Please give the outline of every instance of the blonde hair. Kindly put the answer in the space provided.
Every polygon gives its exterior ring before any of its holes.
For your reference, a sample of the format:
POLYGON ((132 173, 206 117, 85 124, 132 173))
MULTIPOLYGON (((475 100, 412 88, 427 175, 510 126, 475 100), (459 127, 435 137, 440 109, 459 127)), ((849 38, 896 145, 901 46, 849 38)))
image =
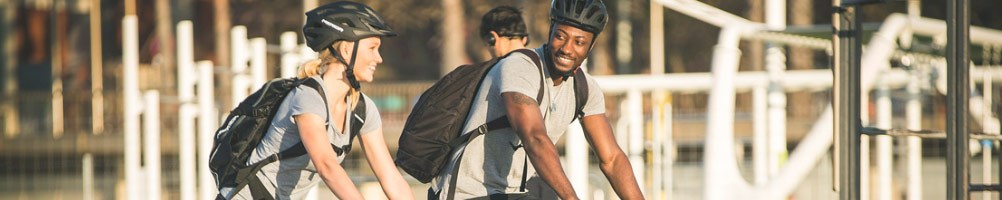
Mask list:
MULTIPOLYGON (((296 76, 301 79, 323 74, 326 67, 335 62, 339 62, 328 48, 319 52, 318 58, 307 62, 300 66, 296 76)), ((360 91, 352 87, 348 90, 348 97, 350 101, 349 106, 350 109, 354 109, 358 103, 360 91)), ((331 46, 334 49, 339 49, 349 43, 348 41, 342 40, 334 42, 331 46)), ((354 72, 345 72, 349 74, 354 72)))

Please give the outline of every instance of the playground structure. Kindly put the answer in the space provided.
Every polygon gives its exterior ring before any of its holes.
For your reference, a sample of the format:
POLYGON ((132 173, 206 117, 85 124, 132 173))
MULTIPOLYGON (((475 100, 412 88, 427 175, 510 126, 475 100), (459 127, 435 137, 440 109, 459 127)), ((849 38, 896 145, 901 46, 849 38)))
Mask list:
MULTIPOLYGON (((792 194, 828 154, 834 138, 835 109, 827 105, 792 151, 787 153, 787 144, 786 93, 797 91, 821 92, 834 89, 833 69, 786 71, 782 48, 786 46, 805 47, 835 56, 837 51, 831 40, 784 33, 784 27, 773 24, 752 22, 694 0, 655 0, 651 2, 653 20, 662 6, 722 28, 715 48, 711 73, 663 74, 664 58, 652 58, 652 75, 625 75, 595 76, 607 96, 618 98, 618 117, 613 119, 618 140, 630 159, 645 194, 652 199, 686 199, 691 196, 706 199, 782 199, 792 194), (677 149, 673 125, 676 119, 672 98, 677 94, 709 94, 705 119, 702 190, 695 194, 678 194, 674 170, 677 149), (751 93, 752 99, 751 135, 752 163, 750 180, 744 178, 735 136, 736 119, 735 96, 740 93, 751 93), (740 49, 738 43, 743 40, 764 41, 771 44, 765 72, 738 72, 740 49)), ((895 194, 892 187, 894 165, 892 135, 909 131, 894 132, 892 90, 904 89, 910 94, 906 102, 907 130, 922 130, 923 98, 931 93, 946 94, 958 84, 947 81, 947 59, 937 55, 901 50, 900 44, 911 44, 915 38, 930 38, 934 46, 947 46, 947 24, 940 20, 897 14, 887 17, 869 41, 861 58, 858 99, 867 102, 872 91, 875 96, 874 120, 857 112, 862 126, 874 126, 885 133, 860 135, 856 176, 855 194, 864 199, 891 199, 895 194), (861 174, 872 166, 876 167, 871 176, 861 174), (872 139, 874 153, 869 153, 872 139)), ((231 65, 228 73, 215 72, 211 61, 193 61, 191 21, 177 23, 177 118, 179 195, 181 199, 213 199, 216 191, 205 163, 220 113, 216 113, 219 100, 213 96, 215 76, 232 76, 231 90, 233 105, 266 81, 264 55, 268 53, 268 42, 262 38, 247 38, 245 27, 237 26, 231 29, 231 65)), ((134 15, 123 18, 124 47, 122 84, 124 187, 125 199, 158 199, 163 197, 164 177, 167 173, 161 172, 161 135, 160 108, 164 103, 157 90, 140 91, 136 21, 134 15)), ((968 99, 962 97, 967 112, 986 134, 971 137, 981 139, 998 138, 999 120, 992 114, 992 83, 1002 82, 999 62, 988 59, 970 69, 971 82, 983 85, 968 99)), ((564 144, 564 166, 580 197, 599 199, 615 194, 605 185, 589 185, 596 171, 589 160, 586 140, 577 125, 572 125, 564 144)), ((904 194, 911 200, 922 197, 922 142, 924 135, 913 134, 905 139, 907 184, 904 194)), ((279 43, 281 63, 280 77, 292 77, 297 64, 316 56, 296 42, 296 33, 290 32, 282 35, 279 43)), ((1002 51, 1002 31, 970 27, 970 43, 985 49, 990 58, 1002 51)), ((88 154, 83 154, 84 199, 93 197, 93 173, 88 180, 87 169, 94 170, 88 154)), ((991 144, 982 154, 986 167, 983 176, 991 178, 991 144)), ((652 35, 664 34, 663 29, 652 20, 652 35)), ((859 112, 869 112, 868 103, 859 103, 859 112)), ((843 181, 840 190, 849 190, 843 181)))

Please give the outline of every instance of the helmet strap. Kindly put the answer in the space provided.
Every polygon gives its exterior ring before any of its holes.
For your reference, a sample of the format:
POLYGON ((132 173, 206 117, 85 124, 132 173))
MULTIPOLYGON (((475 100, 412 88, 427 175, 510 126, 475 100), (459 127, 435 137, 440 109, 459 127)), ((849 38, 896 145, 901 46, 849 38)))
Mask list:
POLYGON ((359 46, 360 41, 355 41, 353 46, 352 55, 353 55, 349 63, 346 68, 346 76, 349 80, 350 84, 355 90, 359 90, 360 92, 360 83, 359 83, 354 75, 353 69, 357 56, 357 50, 359 46))
MULTIPOLYGON (((338 62, 345 63, 344 59, 343 58, 336 50, 336 49, 330 46, 328 46, 327 49, 331 55, 333 55, 338 62)), ((321 69, 320 74, 325 74, 328 69, 328 67, 326 66, 322 66, 321 69)))
POLYGON ((343 56, 339 53, 332 47, 328 47, 328 48, 338 61, 346 64, 345 73, 345 77, 349 80, 349 84, 356 90, 360 90, 360 84, 355 77, 353 71, 353 66, 357 57, 357 50, 359 46, 359 41, 355 41, 353 47, 352 54, 352 58, 350 62, 346 62, 343 56))

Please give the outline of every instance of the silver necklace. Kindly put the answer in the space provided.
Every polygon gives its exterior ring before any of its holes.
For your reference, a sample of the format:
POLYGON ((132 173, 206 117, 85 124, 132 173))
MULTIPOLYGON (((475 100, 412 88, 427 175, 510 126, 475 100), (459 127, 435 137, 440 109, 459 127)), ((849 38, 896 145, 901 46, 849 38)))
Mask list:
MULTIPOLYGON (((547 90, 547 91, 549 95, 550 104, 549 109, 548 109, 550 113, 556 112, 556 109, 557 101, 555 101, 556 97, 554 97, 561 94, 564 87, 564 83, 560 84, 562 85, 557 86, 555 87, 559 87, 555 96, 552 92, 551 94, 551 90, 547 90)), ((552 86, 552 82, 551 80, 551 84, 552 86)), ((563 81, 566 82, 566 81, 567 80, 563 81)))

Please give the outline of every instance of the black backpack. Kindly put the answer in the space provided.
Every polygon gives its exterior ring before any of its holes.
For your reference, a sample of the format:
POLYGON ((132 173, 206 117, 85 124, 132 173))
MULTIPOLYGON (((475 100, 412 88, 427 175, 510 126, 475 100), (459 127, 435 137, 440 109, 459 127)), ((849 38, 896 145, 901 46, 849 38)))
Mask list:
MULTIPOLYGON (((281 78, 270 81, 242 101, 236 108, 232 110, 216 133, 209 161, 209 166, 217 185, 217 189, 232 187, 234 192, 238 192, 249 185, 254 199, 271 199, 275 196, 270 194, 255 174, 265 165, 286 158, 298 157, 307 154, 301 141, 291 148, 282 151, 254 164, 246 165, 251 154, 260 143, 277 111, 281 104, 291 91, 300 85, 305 85, 318 91, 323 99, 326 107, 326 96, 318 81, 312 78, 299 79, 295 78, 281 78)), ((352 117, 349 144, 341 147, 331 145, 339 156, 348 153, 351 149, 352 142, 364 122, 366 111, 363 97, 359 94, 359 103, 353 112, 357 117, 352 117)), ((217 199, 224 196, 220 194, 217 199)))
MULTIPOLYGON (((507 117, 498 118, 479 126, 474 132, 479 131, 479 134, 460 134, 483 79, 499 60, 516 53, 520 53, 529 56, 540 70, 544 69, 540 63, 540 59, 535 51, 528 49, 519 49, 499 58, 495 58, 484 62, 460 66, 446 75, 425 91, 414 106, 406 121, 399 141, 397 155, 395 162, 399 167, 422 183, 427 183, 437 176, 445 165, 454 149, 469 140, 471 136, 482 134, 492 130, 510 127, 507 117)), ((580 68, 575 75, 576 117, 582 117, 581 109, 587 99, 588 91, 587 82, 580 68)), ((536 97, 538 103, 542 99, 543 86, 536 97)), ((541 85, 546 82, 540 79, 541 85)))

